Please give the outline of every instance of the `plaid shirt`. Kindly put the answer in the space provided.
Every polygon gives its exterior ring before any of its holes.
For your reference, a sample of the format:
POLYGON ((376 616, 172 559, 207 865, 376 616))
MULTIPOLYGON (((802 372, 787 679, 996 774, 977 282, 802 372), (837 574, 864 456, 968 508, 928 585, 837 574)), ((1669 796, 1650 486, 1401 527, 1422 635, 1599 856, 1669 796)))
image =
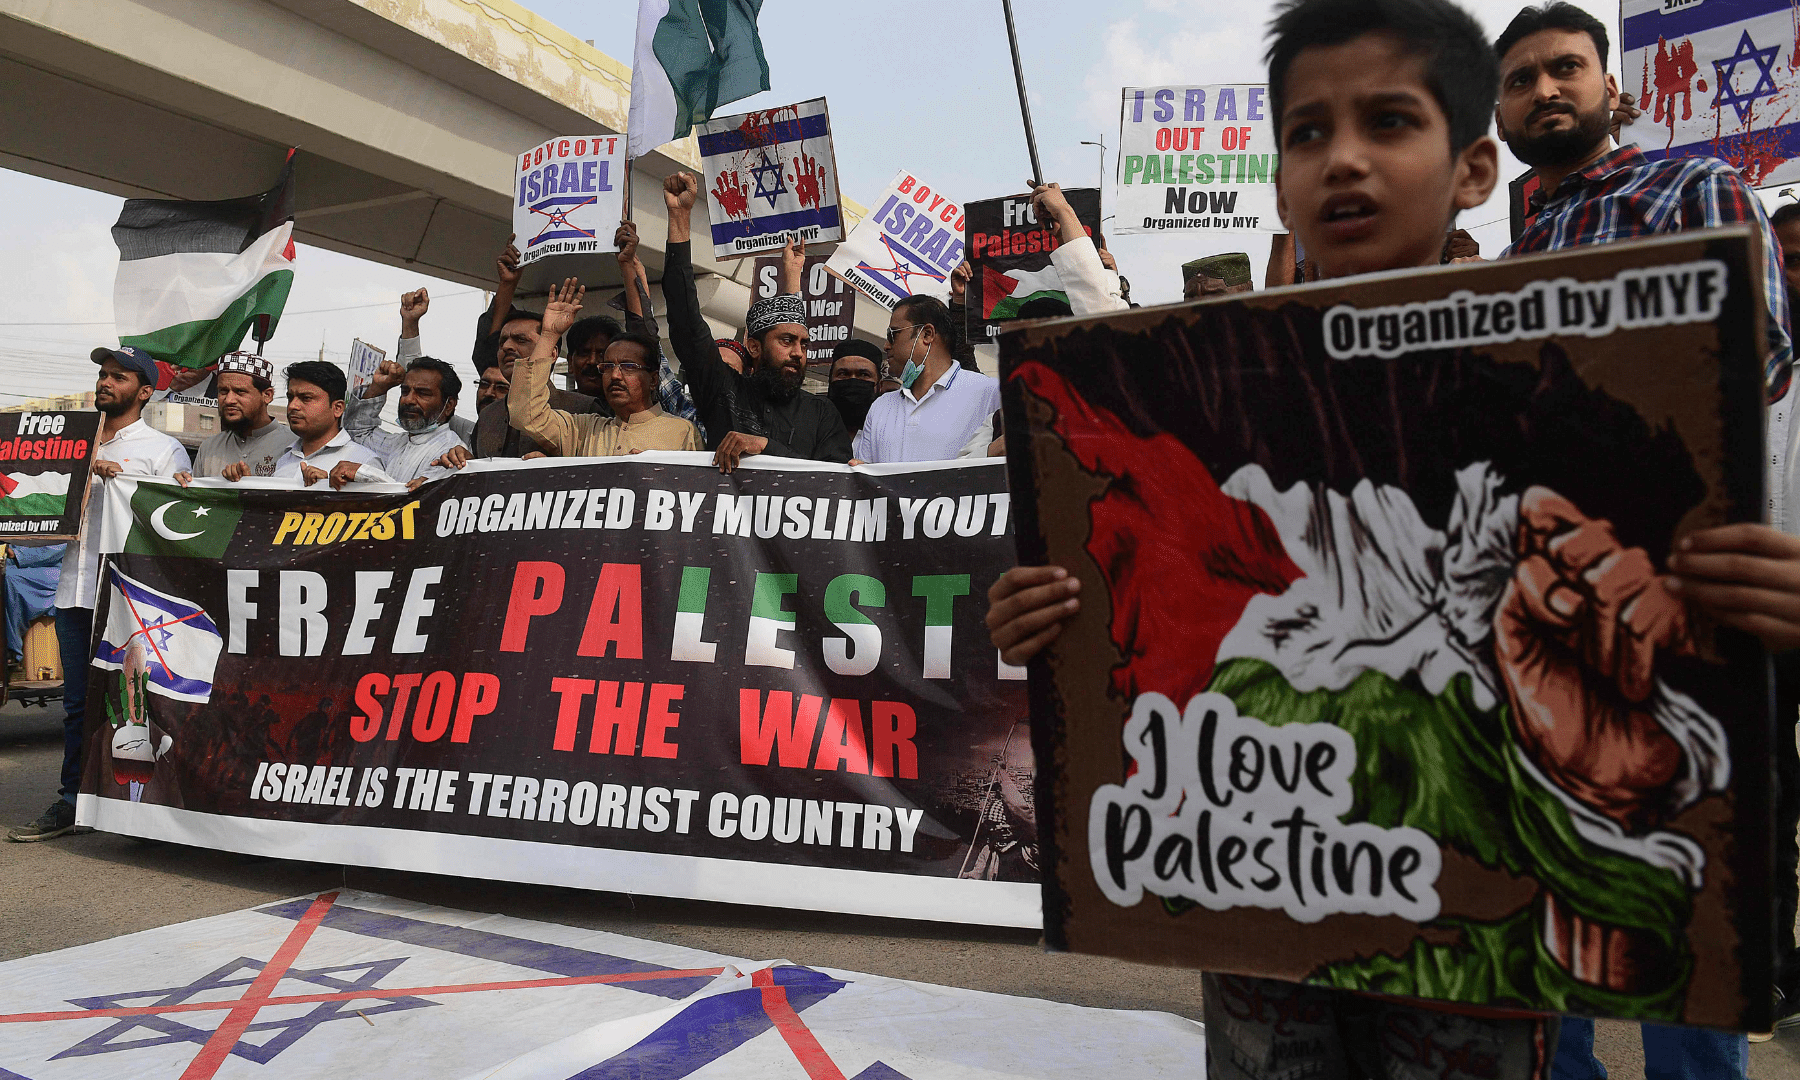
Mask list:
POLYGON ((1790 427, 1793 349, 1789 331, 1789 306, 1781 262, 1781 250, 1759 201, 1735 168, 1716 158, 1673 158, 1650 162, 1635 145, 1624 145, 1566 177, 1547 198, 1540 192, 1533 200, 1534 217, 1502 256, 1563 250, 1583 245, 1740 223, 1754 224, 1761 230, 1762 282, 1766 303, 1769 352, 1766 374, 1769 405, 1766 508, 1771 523, 1784 528, 1790 427))

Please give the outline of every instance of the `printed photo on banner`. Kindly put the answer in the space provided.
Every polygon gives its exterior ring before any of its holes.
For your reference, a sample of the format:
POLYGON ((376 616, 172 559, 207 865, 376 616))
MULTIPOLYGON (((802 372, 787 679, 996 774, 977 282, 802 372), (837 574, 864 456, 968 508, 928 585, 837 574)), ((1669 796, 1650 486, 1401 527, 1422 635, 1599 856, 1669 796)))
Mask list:
POLYGON ((950 295, 950 275, 964 257, 965 220, 962 205, 909 170, 900 171, 881 194, 875 211, 859 222, 846 241, 837 247, 825 267, 890 312, 902 298, 911 295, 929 295, 947 301, 950 295))
POLYGON ((1760 518, 1763 467, 1760 287, 1752 232, 1743 228, 1466 267, 1106 316, 1001 335, 1008 427, 1031 442, 1011 460, 1022 564, 1055 562, 1081 582, 1082 607, 1031 669, 1047 935, 1052 947, 1394 996, 1753 1031, 1769 1025, 1774 891, 1742 886, 1774 873, 1768 755, 1794 736, 1776 733, 1767 657, 1757 639, 1717 624, 1668 587, 1670 551, 1691 531, 1760 518))
POLYGON ((1252 84, 1210 84, 1196 86, 1126 87, 1122 92, 1114 232, 1129 234, 1188 229, 1285 232, 1277 214, 1274 178, 1280 160, 1265 86, 1252 84))
POLYGON ((1775 0, 1746 0, 1730 3, 1680 3, 1675 0, 1622 0, 1620 7, 1621 90, 1634 94, 1643 114, 1621 130, 1621 141, 1637 144, 1648 158, 1717 157, 1735 166, 1753 187, 1800 180, 1800 81, 1789 54, 1796 43, 1793 5, 1775 0))
POLYGON ((515 177, 516 191, 511 223, 522 269, 551 256, 604 254, 614 251, 613 235, 623 215, 623 174, 625 137, 621 135, 555 137, 519 155, 515 177))
MULTIPOLYGON (((998 199, 977 201, 967 206, 967 256, 972 269, 967 306, 969 340, 984 344, 999 335, 1001 324, 1015 319, 1056 317, 1069 314, 1068 299, 1051 254, 1061 242, 1054 234, 1049 221, 1039 222, 1029 193, 998 199)), ((1099 188, 1065 189, 1064 195, 1090 237, 1100 238, 1101 205, 1099 188)))
POLYGON ((839 188, 826 99, 818 98, 779 108, 715 118, 695 127, 704 170, 715 258, 733 258, 778 249, 796 235, 809 242, 836 242, 843 238, 839 188))
POLYGON ((269 823, 336 859, 491 877, 732 902, 1019 926, 1039 921, 1036 828, 1022 669, 1003 664, 986 634, 980 593, 1012 556, 1010 505, 1003 462, 985 459, 870 475, 828 466, 719 472, 706 454, 645 455, 611 463, 464 471, 415 491, 389 494, 248 488, 202 478, 187 487, 122 476, 105 484, 109 576, 98 592, 80 815, 103 829, 277 854, 269 823))
MULTIPOLYGON (((807 309, 807 324, 810 340, 807 347, 809 365, 828 363, 835 348, 853 335, 857 293, 840 279, 827 272, 825 256, 807 255, 802 279, 801 294, 807 309)), ((781 258, 777 256, 757 256, 754 268, 752 290, 755 299, 765 299, 776 295, 780 286, 781 258)))
POLYGON ((89 485, 89 468, 99 441, 101 414, 95 411, 45 412, 21 410, 0 413, 0 542, 16 539, 74 539, 81 529, 89 485))

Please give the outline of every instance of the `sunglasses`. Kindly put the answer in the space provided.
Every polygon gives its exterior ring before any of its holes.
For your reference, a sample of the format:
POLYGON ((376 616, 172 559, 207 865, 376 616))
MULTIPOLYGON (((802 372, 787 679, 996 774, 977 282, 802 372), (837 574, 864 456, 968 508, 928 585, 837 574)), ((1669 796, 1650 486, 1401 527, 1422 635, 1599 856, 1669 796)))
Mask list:
POLYGON ((634 362, 602 362, 596 365, 598 371, 604 375, 616 369, 619 374, 632 375, 644 372, 648 370, 644 365, 634 362))
POLYGON ((914 329, 926 324, 908 324, 896 327, 891 327, 886 330, 886 340, 890 345, 894 343, 901 332, 910 329, 914 329))

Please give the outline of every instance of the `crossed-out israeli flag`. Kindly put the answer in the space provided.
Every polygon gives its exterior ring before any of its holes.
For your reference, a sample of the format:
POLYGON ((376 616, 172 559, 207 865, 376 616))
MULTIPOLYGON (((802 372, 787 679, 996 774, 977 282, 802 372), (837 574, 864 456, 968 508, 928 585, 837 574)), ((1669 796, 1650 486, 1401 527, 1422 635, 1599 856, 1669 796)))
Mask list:
POLYGON ((121 670, 134 644, 140 646, 149 677, 149 691, 177 700, 205 703, 210 697, 214 672, 223 643, 221 633, 205 611, 192 602, 158 591, 112 568, 107 616, 102 639, 94 658, 94 665, 109 670, 121 670))

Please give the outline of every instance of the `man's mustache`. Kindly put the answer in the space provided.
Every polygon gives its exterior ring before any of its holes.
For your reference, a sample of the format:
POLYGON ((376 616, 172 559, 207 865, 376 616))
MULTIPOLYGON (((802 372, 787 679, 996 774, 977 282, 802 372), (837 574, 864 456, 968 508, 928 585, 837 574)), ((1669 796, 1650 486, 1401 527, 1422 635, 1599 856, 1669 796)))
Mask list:
POLYGON ((1530 124, 1547 115, 1559 114, 1576 115, 1577 111, 1574 106, 1566 103, 1549 103, 1534 109, 1527 117, 1526 123, 1530 124))
POLYGON ((412 418, 423 417, 424 413, 423 409, 417 405, 407 404, 402 404, 397 409, 397 415, 403 417, 412 418))

